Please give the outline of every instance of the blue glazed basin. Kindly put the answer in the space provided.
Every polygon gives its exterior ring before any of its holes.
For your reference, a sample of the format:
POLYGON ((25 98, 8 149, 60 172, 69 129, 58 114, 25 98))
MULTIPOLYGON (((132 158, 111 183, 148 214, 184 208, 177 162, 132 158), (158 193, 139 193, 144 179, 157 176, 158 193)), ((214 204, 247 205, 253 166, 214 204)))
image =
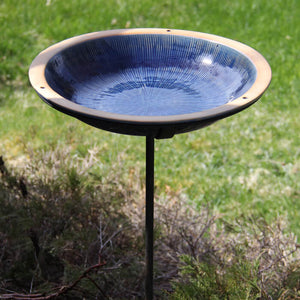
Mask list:
POLYGON ((168 138, 176 134, 198 129, 242 110, 257 101, 271 82, 271 71, 267 62, 257 51, 241 43, 213 35, 189 31, 160 29, 132 29, 130 30, 115 30, 92 33, 72 38, 51 46, 36 57, 29 70, 30 81, 41 98, 56 109, 73 116, 93 126, 114 132, 135 135, 151 135, 157 138, 168 138))

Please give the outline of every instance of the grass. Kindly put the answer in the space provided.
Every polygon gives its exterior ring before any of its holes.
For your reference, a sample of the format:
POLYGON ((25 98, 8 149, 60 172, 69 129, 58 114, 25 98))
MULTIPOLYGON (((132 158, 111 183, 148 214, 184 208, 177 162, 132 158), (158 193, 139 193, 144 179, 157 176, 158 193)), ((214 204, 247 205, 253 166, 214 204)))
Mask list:
MULTIPOLYGON (((144 212, 142 206, 143 192, 140 187, 142 178, 136 169, 124 182, 120 175, 120 163, 113 165, 104 178, 99 178, 95 166, 97 149, 93 149, 84 159, 71 155, 70 150, 65 148, 46 152, 32 158, 32 163, 27 165, 21 176, 1 161, 0 168, 0 299, 99 299, 141 299, 144 294, 144 235, 144 212), (132 181, 133 176, 139 180, 138 185, 132 181)), ((164 197, 157 199, 155 214, 155 247, 154 282, 156 299, 285 299, 298 299, 300 291, 300 255, 295 235, 289 232, 287 219, 279 218, 270 225, 264 219, 242 214, 229 223, 222 220, 222 216, 214 213, 209 206, 202 206, 200 211, 195 205, 191 205, 183 195, 169 190, 164 197), (222 225, 217 227, 218 218, 222 225)))
POLYGON ((84 156, 92 145, 97 145, 101 150, 100 160, 109 166, 120 152, 124 152, 124 174, 137 163, 144 165, 144 138, 122 136, 96 130, 49 108, 40 101, 28 84, 27 73, 31 61, 41 50, 58 41, 76 35, 99 30, 127 27, 170 27, 207 32, 224 36, 246 43, 260 51, 267 59, 272 67, 273 79, 270 87, 259 103, 243 112, 200 131, 177 136, 170 140, 157 141, 156 146, 156 182, 158 193, 163 193, 166 188, 183 191, 192 200, 198 202, 206 201, 214 203, 216 209, 233 216, 240 211, 253 211, 270 219, 279 214, 288 214, 291 221, 291 229, 299 234, 299 204, 299 103, 300 70, 299 61, 299 19, 300 5, 298 1, 222 1, 172 1, 112 1, 108 2, 72 1, 14 1, 1 1, 0 16, 2 24, 2 41, 0 47, 1 104, 0 125, 1 153, 16 165, 28 157, 28 150, 53 149, 58 146, 71 145, 75 153, 84 156))
POLYGON ((27 73, 31 61, 41 50, 62 39, 89 32, 115 28, 154 27, 186 29, 211 33, 238 40, 256 49, 264 55, 271 65, 273 76, 271 85, 260 101, 247 110, 202 130, 176 136, 172 139, 156 141, 156 195, 165 195, 171 190, 183 194, 200 208, 206 202, 210 203, 215 211, 223 214, 225 219, 230 220, 241 214, 263 216, 269 223, 281 215, 289 219, 289 230, 300 235, 299 157, 300 69, 299 49, 300 45, 300 2, 296 0, 209 1, 177 0, 154 0, 70 1, 2 0, 0 4, 1 39, 0 50, 0 153, 8 163, 22 173, 25 165, 41 152, 67 148, 71 149, 70 155, 84 159, 92 149, 97 148, 97 167, 94 173, 101 179, 107 175, 111 165, 118 164, 121 159, 119 174, 128 179, 137 167, 144 171, 144 138, 118 135, 98 130, 81 123, 50 108, 41 101, 29 85, 27 73))

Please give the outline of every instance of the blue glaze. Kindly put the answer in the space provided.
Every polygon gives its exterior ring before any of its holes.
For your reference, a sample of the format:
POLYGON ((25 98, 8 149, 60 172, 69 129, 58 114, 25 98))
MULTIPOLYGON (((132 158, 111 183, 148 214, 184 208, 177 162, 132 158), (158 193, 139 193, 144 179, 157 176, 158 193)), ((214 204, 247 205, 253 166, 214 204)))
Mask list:
POLYGON ((256 69, 249 59, 234 49, 207 40, 173 35, 155 34, 140 35, 113 36, 96 39, 73 46, 57 54, 48 62, 45 73, 46 78, 51 88, 68 100, 92 109, 121 114, 143 116, 161 116, 187 114, 202 111, 222 105, 231 101, 244 94, 252 85, 256 78, 256 69))

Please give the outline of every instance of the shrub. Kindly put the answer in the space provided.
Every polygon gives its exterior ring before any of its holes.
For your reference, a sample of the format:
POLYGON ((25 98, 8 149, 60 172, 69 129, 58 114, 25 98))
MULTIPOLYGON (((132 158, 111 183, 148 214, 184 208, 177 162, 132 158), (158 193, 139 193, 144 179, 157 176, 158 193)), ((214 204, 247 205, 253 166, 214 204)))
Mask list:
MULTIPOLYGON (((101 165, 97 159, 96 148, 83 158, 72 154, 69 149, 37 154, 31 158, 32 163, 18 170, 12 170, 0 160, 0 298, 31 299, 83 299, 106 299, 142 298, 144 294, 144 194, 143 179, 138 168, 130 172, 125 179, 120 174, 122 168, 117 163, 101 177, 101 165)), ((155 218, 155 266, 154 285, 156 298, 185 299, 298 299, 300 288, 299 276, 300 272, 299 249, 295 235, 287 233, 288 223, 280 218, 272 224, 267 224, 262 218, 241 216, 227 223, 223 216, 213 213, 208 205, 197 209, 182 193, 169 190, 164 197, 156 197, 155 218)))

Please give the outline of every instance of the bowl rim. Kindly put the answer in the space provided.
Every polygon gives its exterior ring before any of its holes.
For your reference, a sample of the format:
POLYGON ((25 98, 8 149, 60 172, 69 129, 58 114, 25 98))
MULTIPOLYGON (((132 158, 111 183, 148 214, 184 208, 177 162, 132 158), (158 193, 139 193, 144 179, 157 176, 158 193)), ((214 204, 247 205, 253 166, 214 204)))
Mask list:
POLYGON ((135 124, 155 125, 162 124, 189 122, 213 119, 233 114, 251 105, 259 99, 270 84, 272 75, 271 69, 267 61, 259 52, 248 46, 240 42, 212 34, 186 30, 155 28, 138 28, 134 29, 118 29, 101 31, 84 34, 66 39, 51 46, 38 54, 32 62, 29 69, 29 79, 31 84, 40 97, 49 104, 75 115, 83 115, 90 118, 135 124), (248 90, 241 96, 225 104, 206 110, 192 113, 162 116, 148 116, 128 115, 108 112, 90 108, 75 103, 63 97, 50 87, 45 76, 45 71, 47 64, 52 57, 63 50, 81 43, 105 37, 116 36, 139 35, 143 35, 147 34, 151 35, 155 34, 160 35, 176 35, 186 37, 191 37, 205 40, 223 45, 238 51, 251 61, 256 69, 256 80, 248 90))

